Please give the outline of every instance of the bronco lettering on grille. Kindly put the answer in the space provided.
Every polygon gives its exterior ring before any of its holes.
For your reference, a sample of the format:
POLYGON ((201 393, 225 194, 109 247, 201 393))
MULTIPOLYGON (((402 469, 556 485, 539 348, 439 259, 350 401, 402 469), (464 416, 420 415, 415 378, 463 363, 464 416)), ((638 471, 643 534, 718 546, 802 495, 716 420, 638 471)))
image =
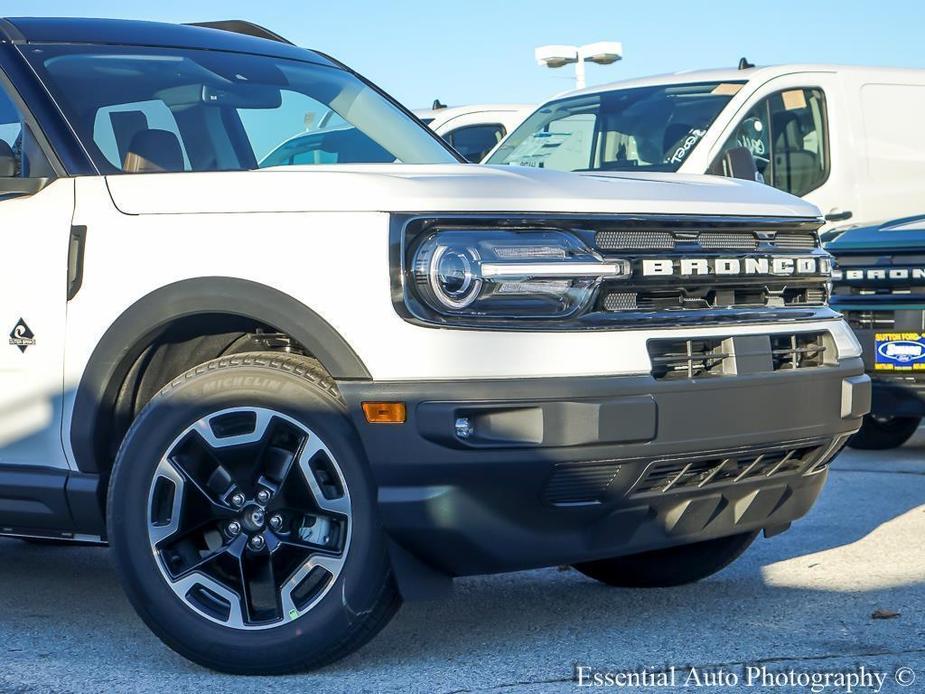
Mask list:
POLYGON ((813 257, 794 258, 790 257, 762 256, 764 257, 725 258, 642 259, 642 275, 646 277, 685 276, 775 276, 814 275, 826 271, 821 259, 813 257))
POLYGON ((841 277, 837 278, 849 281, 866 280, 894 280, 925 279, 925 268, 912 267, 908 268, 871 268, 845 269, 841 277))

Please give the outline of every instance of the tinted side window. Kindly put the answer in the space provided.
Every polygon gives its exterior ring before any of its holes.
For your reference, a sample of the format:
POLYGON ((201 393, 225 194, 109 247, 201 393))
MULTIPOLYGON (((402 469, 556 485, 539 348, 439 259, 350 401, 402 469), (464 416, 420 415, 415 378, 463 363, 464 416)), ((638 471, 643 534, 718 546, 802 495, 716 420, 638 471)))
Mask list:
POLYGON ((475 163, 480 162, 495 145, 503 138, 506 133, 504 126, 500 124, 480 124, 461 127, 444 134, 443 138, 469 161, 475 163))
POLYGON ((730 149, 744 146, 755 158, 758 170, 765 183, 798 196, 803 196, 821 185, 827 179, 829 168, 828 162, 825 101, 821 89, 808 88, 784 90, 773 94, 760 102, 747 113, 725 145, 720 156, 730 149))
POLYGON ((0 177, 35 178, 44 178, 53 176, 51 167, 38 145, 29 127, 8 95, 0 87, 0 177))

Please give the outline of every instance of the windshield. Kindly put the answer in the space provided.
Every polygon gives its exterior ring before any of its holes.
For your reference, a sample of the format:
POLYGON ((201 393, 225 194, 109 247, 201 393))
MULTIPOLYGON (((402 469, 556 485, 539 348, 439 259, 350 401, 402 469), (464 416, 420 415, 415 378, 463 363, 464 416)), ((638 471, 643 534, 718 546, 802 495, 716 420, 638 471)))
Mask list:
POLYGON ((605 170, 616 171, 644 169, 648 171, 676 171, 704 135, 718 114, 742 86, 744 82, 712 82, 704 83, 649 86, 566 98, 544 105, 511 134, 485 163, 517 165, 569 171, 605 170))
POLYGON ((246 54, 187 49, 102 46, 46 45, 28 48, 25 52, 102 173, 238 170, 286 164, 387 163, 429 164, 459 161, 425 127, 371 87, 347 71, 315 63, 246 54), (284 156, 279 150, 301 140, 297 156, 284 156))

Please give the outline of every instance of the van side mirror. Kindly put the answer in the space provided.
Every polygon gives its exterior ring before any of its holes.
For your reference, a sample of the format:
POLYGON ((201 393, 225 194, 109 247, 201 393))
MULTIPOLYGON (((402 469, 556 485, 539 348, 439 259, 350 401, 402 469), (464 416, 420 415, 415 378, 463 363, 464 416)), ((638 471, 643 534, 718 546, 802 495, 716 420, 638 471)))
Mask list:
POLYGON ((756 181, 760 180, 756 163, 752 154, 746 147, 734 147, 726 151, 714 164, 711 168, 710 173, 743 180, 756 181))

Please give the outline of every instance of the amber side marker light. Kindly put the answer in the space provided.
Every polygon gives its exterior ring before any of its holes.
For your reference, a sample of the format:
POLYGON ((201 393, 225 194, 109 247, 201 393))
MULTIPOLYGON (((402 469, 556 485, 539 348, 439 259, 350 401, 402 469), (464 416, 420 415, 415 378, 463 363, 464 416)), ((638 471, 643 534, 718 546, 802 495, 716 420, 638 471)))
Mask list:
POLYGON ((406 422, 406 407, 404 402, 363 402, 362 406, 367 422, 372 423, 383 423, 400 424, 406 422))

